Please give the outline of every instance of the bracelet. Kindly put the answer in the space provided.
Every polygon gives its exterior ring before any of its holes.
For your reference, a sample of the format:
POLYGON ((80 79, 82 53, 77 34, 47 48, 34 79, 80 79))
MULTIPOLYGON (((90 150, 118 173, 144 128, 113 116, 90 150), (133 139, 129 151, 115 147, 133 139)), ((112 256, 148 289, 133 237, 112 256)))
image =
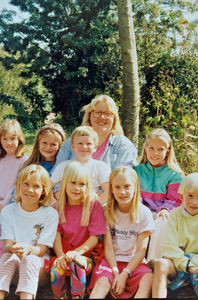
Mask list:
POLYGON ((131 271, 127 268, 125 268, 122 270, 127 272, 129 277, 131 277, 131 271))
POLYGON ((115 265, 112 269, 112 271, 120 273, 119 272, 119 271, 117 267, 115 265))

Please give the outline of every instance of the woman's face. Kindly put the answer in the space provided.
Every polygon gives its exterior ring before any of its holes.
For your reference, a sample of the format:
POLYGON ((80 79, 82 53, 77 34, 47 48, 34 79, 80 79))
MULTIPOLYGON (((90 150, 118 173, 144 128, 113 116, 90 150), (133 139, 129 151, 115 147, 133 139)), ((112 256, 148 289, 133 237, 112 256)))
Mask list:
POLYGON ((112 129, 113 124, 114 120, 114 116, 112 112, 109 109, 106 103, 104 102, 100 102, 95 105, 94 109, 91 113, 90 117, 90 121, 91 125, 95 131, 99 134, 102 134, 109 135, 112 129))

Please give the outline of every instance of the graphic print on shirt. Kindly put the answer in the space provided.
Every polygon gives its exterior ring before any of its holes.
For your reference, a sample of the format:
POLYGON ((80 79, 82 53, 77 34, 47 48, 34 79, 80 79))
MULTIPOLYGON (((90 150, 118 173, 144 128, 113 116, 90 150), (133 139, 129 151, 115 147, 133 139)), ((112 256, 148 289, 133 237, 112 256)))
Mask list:
POLYGON ((131 238, 131 236, 135 236, 135 238, 138 234, 139 233, 133 230, 120 230, 116 228, 110 228, 112 237, 116 237, 121 240, 126 240, 131 238))
POLYGON ((35 230, 35 234, 36 236, 34 240, 35 243, 38 239, 41 233, 41 232, 44 228, 44 224, 41 223, 39 224, 34 225, 33 229, 34 227, 35 230))

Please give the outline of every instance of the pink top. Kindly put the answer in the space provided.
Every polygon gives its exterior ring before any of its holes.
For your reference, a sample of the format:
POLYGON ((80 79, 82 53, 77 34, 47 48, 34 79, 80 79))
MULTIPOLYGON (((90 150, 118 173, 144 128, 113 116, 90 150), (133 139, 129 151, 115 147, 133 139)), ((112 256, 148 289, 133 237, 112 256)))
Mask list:
POLYGON ((68 204, 66 204, 65 210, 65 214, 66 222, 58 225, 58 230, 64 237, 71 246, 75 247, 87 239, 91 236, 98 236, 101 234, 106 234, 106 224, 103 209, 99 201, 94 201, 90 216, 90 220, 88 226, 80 226, 82 210, 82 205, 78 205, 72 206, 68 204))
POLYGON ((25 153, 22 157, 18 158, 12 155, 6 155, 4 158, 0 159, 0 172, 1 176, 0 185, 0 204, 4 206, 7 205, 6 200, 9 200, 10 196, 15 184, 17 177, 18 173, 20 169, 28 158, 28 157, 25 153))
POLYGON ((96 153, 95 151, 92 155, 92 157, 93 159, 100 160, 100 159, 104 152, 106 148, 109 138, 109 136, 105 141, 104 143, 97 147, 96 153))

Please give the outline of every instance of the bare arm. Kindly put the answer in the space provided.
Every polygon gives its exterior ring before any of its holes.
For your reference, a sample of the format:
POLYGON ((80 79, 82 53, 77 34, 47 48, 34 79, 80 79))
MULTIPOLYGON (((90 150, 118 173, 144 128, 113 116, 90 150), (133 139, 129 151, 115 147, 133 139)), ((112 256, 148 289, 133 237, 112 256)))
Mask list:
POLYGON ((137 244, 136 251, 134 255, 128 264, 126 268, 125 267, 118 277, 117 275, 114 279, 112 286, 112 292, 114 296, 118 297, 123 293, 129 273, 126 271, 132 272, 135 270, 142 261, 145 256, 149 238, 150 232, 144 232, 139 234, 137 240, 137 244))
POLYGON ((108 196, 109 182, 106 182, 102 184, 101 185, 103 193, 99 193, 99 199, 101 204, 103 204, 107 202, 108 196))

